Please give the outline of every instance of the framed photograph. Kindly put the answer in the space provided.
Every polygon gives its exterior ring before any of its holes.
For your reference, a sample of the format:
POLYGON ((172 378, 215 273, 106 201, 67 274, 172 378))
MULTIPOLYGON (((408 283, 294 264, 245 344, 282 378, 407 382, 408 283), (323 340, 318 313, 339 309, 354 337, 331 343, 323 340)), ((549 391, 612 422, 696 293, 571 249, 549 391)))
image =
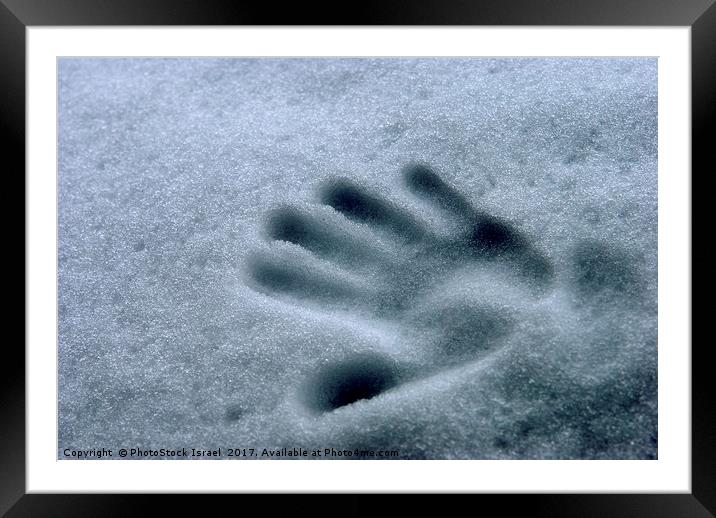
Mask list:
POLYGON ((58 507, 131 509, 131 497, 81 496, 85 493, 350 493, 357 508, 370 509, 369 493, 530 493, 505 505, 551 516, 710 516, 714 508, 711 397, 704 346, 691 339, 691 170, 702 166, 707 144, 704 129, 714 114, 716 8, 708 1, 668 4, 656 12, 644 2, 471 8, 450 4, 413 6, 409 12, 366 10, 351 20, 299 13, 153 2, 128 6, 72 1, 53 3, 2 1, 3 116, 18 169, 26 171, 26 342, 3 394, 8 455, 1 509, 14 516, 57 514, 58 507))

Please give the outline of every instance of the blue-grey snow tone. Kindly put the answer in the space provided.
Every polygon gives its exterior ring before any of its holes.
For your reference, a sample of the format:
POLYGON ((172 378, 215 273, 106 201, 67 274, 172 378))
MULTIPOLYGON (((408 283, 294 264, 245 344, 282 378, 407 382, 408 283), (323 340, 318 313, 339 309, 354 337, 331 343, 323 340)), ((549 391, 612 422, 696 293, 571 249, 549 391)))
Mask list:
POLYGON ((300 59, 63 59, 59 60, 59 420, 58 459, 68 449, 118 453, 120 448, 192 450, 228 458, 295 458, 295 452, 341 452, 312 458, 467 459, 657 459, 657 59, 300 59))

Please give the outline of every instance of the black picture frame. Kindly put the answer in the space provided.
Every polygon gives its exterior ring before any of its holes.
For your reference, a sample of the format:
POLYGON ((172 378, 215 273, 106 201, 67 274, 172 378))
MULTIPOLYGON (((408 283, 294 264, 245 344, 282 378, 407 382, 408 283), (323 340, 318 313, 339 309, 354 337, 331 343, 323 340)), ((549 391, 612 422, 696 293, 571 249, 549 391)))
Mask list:
MULTIPOLYGON (((713 173, 708 154, 711 143, 706 130, 716 115, 716 0, 551 0, 473 1, 436 0, 407 2, 380 0, 351 4, 343 12, 299 3, 278 7, 270 2, 254 3, 226 0, 183 1, 173 0, 0 0, 0 118, 3 134, 5 175, 24 179, 25 159, 25 30, 27 26, 142 25, 530 25, 687 26, 691 27, 692 75, 692 179, 713 173)), ((525 495, 476 495, 469 506, 477 511, 487 503, 500 506, 500 514, 528 513, 534 516, 592 516, 707 517, 716 514, 716 414, 713 410, 712 364, 708 360, 709 343, 692 340, 692 353, 692 490, 691 494, 525 495)), ((143 495, 25 495, 25 354, 18 340, 6 339, 0 398, 0 513, 9 516, 127 516, 138 514, 159 497, 143 495)), ((351 495, 334 504, 324 497, 319 507, 309 503, 308 511, 353 514, 373 513, 379 505, 373 495, 351 495)), ((193 505, 207 505, 184 496, 161 499, 162 511, 170 513, 174 505, 186 512, 193 505)), ((243 495, 257 505, 277 505, 274 499, 268 504, 264 497, 243 495)), ((6 222, 15 221, 18 212, 4 204, 6 222)), ((14 252, 14 258, 24 271, 27 256, 14 252)), ((415 497, 409 505, 423 506, 422 497, 415 497)), ((692 214, 693 223, 697 233, 701 219, 692 214)))

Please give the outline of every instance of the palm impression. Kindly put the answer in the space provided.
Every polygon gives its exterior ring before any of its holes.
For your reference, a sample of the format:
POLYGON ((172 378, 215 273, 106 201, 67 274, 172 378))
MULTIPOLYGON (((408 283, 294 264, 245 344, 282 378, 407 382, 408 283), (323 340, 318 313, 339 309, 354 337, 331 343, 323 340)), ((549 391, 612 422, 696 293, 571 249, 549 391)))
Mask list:
MULTIPOLYGON (((291 207, 280 207, 269 214, 265 230, 268 240, 289 244, 282 249, 252 254, 247 264, 250 283, 256 290, 295 304, 362 319, 369 328, 372 322, 388 323, 399 337, 382 351, 367 350, 323 364, 304 384, 301 398, 306 408, 322 414, 358 401, 370 399, 411 380, 483 359, 501 347, 526 317, 525 307, 544 305, 541 301, 553 288, 555 265, 531 238, 510 222, 474 207, 466 197, 445 182, 429 165, 412 163, 402 170, 402 181, 409 194, 418 198, 427 211, 437 213, 442 224, 440 229, 423 218, 345 178, 336 178, 320 186, 318 200, 333 210, 319 214, 291 207), (479 285, 493 282, 505 287, 499 301, 479 297, 479 285), (478 290, 460 290, 460 284, 467 277, 478 284, 478 290), (401 347, 411 347, 410 354, 401 355, 401 347)), ((575 300, 596 303, 605 293, 630 297, 638 293, 638 282, 628 257, 598 243, 584 242, 574 248, 570 273, 575 300)))

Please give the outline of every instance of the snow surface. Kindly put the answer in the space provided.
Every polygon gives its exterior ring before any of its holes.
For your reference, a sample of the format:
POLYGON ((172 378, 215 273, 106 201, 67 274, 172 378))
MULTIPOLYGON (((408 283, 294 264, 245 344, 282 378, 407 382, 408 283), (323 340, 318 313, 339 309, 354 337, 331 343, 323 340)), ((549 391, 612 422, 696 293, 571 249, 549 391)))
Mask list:
POLYGON ((59 69, 59 458, 64 448, 277 448, 396 449, 402 458, 479 459, 583 458, 649 459, 657 456, 657 60, 643 59, 61 59, 59 69))

